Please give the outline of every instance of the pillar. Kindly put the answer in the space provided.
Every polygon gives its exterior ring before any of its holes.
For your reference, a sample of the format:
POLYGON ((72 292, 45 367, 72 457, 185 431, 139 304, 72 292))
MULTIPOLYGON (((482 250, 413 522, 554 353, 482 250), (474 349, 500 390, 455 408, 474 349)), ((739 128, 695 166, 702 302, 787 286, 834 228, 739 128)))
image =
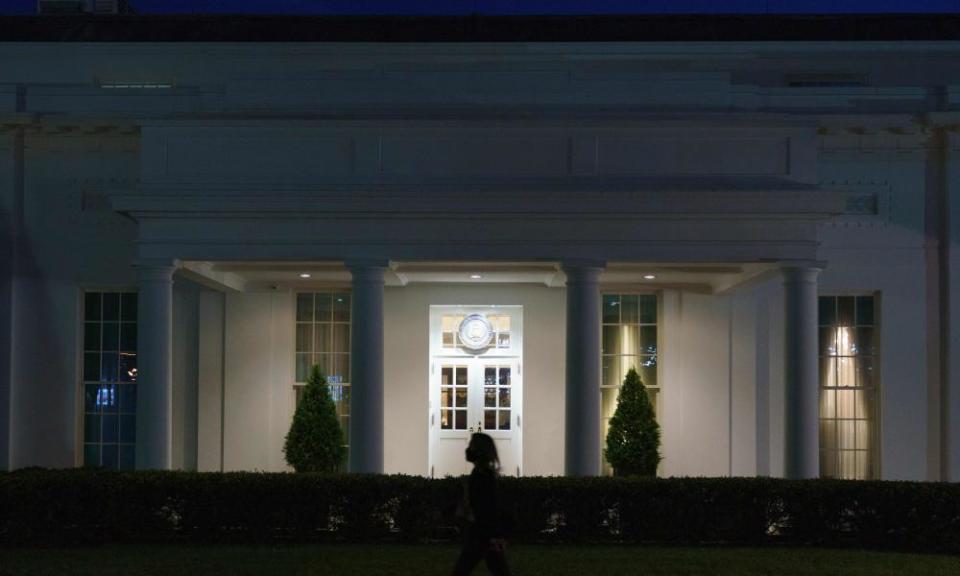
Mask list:
POLYGON ((789 266, 782 268, 784 287, 785 321, 784 383, 785 387, 785 477, 790 479, 819 478, 819 409, 817 277, 820 271, 819 267, 805 265, 801 266, 789 266))
POLYGON ((171 262, 148 263, 137 264, 138 288, 138 315, 136 457, 136 469, 171 469, 172 423, 172 316, 173 309, 172 281, 175 265, 171 262))
POLYGON ((347 266, 352 273, 351 346, 351 400, 350 411, 349 468, 350 472, 373 473, 383 473, 384 459, 384 278, 387 262, 382 260, 348 262, 347 266))
POLYGON ((600 351, 601 309, 599 285, 599 277, 605 264, 601 262, 565 262, 562 266, 567 278, 566 287, 566 339, 565 472, 566 476, 595 476, 600 474, 600 351))

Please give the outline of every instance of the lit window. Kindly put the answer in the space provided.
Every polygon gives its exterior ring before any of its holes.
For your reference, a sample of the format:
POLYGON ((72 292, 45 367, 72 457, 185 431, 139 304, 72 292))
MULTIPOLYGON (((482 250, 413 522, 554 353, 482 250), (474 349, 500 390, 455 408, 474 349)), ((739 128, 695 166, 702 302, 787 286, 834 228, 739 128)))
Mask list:
POLYGON ((879 351, 876 343, 877 331, 874 296, 825 296, 819 298, 820 426, 820 476, 847 479, 871 479, 877 477, 877 439, 876 428, 879 351))
POLYGON ((346 292, 297 293, 296 318, 295 398, 298 404, 312 366, 317 364, 327 380, 328 388, 337 410, 346 443, 349 445, 350 386, 350 364, 351 294, 346 292))
MULTIPOLYGON (((601 442, 605 444, 610 419, 614 413, 620 388, 627 373, 632 368, 636 369, 656 412, 660 388, 657 371, 658 360, 657 295, 619 294, 603 294, 602 299, 602 350, 601 399, 602 431, 601 442)), ((603 468, 606 474, 611 474, 612 470, 604 457, 603 468)))
POLYGON ((82 380, 84 404, 83 439, 83 466, 130 470, 135 467, 135 449, 137 381, 137 294, 132 292, 98 292, 84 293, 83 372, 82 380))

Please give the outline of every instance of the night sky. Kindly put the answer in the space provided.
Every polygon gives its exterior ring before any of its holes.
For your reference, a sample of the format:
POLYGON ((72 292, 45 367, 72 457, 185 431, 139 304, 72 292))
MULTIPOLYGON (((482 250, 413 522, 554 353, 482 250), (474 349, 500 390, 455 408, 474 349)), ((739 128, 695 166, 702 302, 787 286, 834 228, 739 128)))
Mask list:
MULTIPOLYGON (((313 14, 403 14, 456 15, 479 14, 495 15, 542 14, 692 13, 708 14, 727 13, 755 14, 772 13, 930 13, 960 13, 960 0, 478 0, 130 0, 130 4, 141 14, 182 13, 313 14)), ((35 12, 36 0, 0 0, 0 14, 31 14, 35 12)))

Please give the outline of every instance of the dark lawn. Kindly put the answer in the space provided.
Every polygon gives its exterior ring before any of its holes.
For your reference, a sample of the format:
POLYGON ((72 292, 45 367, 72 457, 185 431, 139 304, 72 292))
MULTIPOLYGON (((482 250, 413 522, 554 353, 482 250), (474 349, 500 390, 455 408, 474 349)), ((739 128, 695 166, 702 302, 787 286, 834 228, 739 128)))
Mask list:
MULTIPOLYGON (((112 547, 76 549, 0 550, 0 575, 48 574, 107 575, 283 575, 446 575, 455 560, 457 548, 451 545, 388 545, 327 545, 274 548, 229 546, 211 547, 166 546, 112 547)), ((664 548, 627 546, 554 546, 517 545, 507 551, 515 574, 522 576, 545 575, 729 575, 904 576, 960 576, 960 557, 841 550, 797 549, 664 548)), ((487 574, 482 565, 474 574, 487 574)))

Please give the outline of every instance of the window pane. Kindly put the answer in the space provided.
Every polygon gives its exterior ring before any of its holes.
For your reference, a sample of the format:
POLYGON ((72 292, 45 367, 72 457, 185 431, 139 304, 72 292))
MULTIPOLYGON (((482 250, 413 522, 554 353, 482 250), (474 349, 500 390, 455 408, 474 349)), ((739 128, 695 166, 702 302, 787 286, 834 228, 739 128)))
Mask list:
POLYGON ((100 409, 103 413, 108 413, 115 414, 119 409, 119 399, 117 395, 117 384, 101 384, 99 394, 98 402, 100 409))
POLYGON ((88 352, 84 354, 84 380, 94 382, 98 381, 100 378, 100 354, 95 352, 88 352))
POLYGON ((819 354, 822 356, 832 356, 836 355, 836 341, 837 329, 834 327, 821 327, 819 330, 819 354))
POLYGON ((856 380, 856 385, 858 386, 870 388, 874 386, 874 357, 858 357, 856 361, 857 365, 856 380))
POLYGON ((121 296, 121 320, 129 322, 136 322, 137 320, 138 307, 137 302, 137 293, 123 293, 121 296))
POLYGON ((507 408, 511 407, 511 389, 507 388, 501 388, 499 391, 499 408, 507 408))
POLYGON ((120 317, 119 311, 120 305, 120 293, 103 293, 103 321, 119 321, 120 317))
POLYGON ((334 322, 350 322, 350 313, 351 307, 350 294, 344 293, 337 293, 332 295, 333 296, 332 309, 332 318, 334 322))
POLYGON ((120 381, 125 382, 136 382, 137 376, 137 357, 136 353, 128 352, 120 352, 120 381))
POLYGON ((874 324, 874 298, 871 296, 861 296, 856 298, 856 319, 857 325, 865 326, 870 326, 874 324))
POLYGON ((496 407, 497 396, 496 393, 496 387, 485 387, 484 392, 484 406, 489 408, 496 407))
POLYGON ((466 367, 458 366, 455 371, 456 379, 456 386, 467 386, 467 371, 466 367))
POLYGON ((620 354, 620 326, 616 325, 610 326, 602 326, 602 354, 620 354))
POLYGON ((106 352, 101 355, 101 363, 100 380, 105 381, 117 381, 118 377, 118 352, 106 352))
POLYGON ((836 297, 825 296, 818 299, 818 322, 820 326, 836 326, 836 297))
POLYGON ((100 349, 100 324, 95 322, 86 322, 84 326, 84 350, 93 351, 100 349))
POLYGON ((311 354, 296 354, 296 381, 302 383, 306 382, 309 375, 311 354))
POLYGON ((838 297, 837 302, 838 324, 845 327, 854 326, 855 321, 854 302, 855 301, 854 297, 838 297))
POLYGON ((440 416, 441 424, 441 429, 452 429, 453 425, 453 419, 451 410, 441 410, 441 418, 440 416))
POLYGON ((119 448, 119 462, 118 466, 120 470, 133 470, 135 467, 135 447, 131 445, 129 446, 121 445, 119 448))
POLYGON ((119 420, 117 415, 103 415, 101 422, 101 441, 104 443, 114 443, 118 442, 119 434, 119 420))
POLYGON ((501 430, 511 430, 511 421, 510 423, 511 411, 509 410, 499 410, 499 417, 498 428, 501 430))
POLYGON ((503 367, 499 369, 499 379, 498 384, 501 386, 511 386, 511 369, 507 367, 503 367))
POLYGON ((120 342, 120 351, 137 352, 137 324, 133 323, 121 323, 120 342))
MULTIPOLYGON (((603 388, 601 391, 601 413, 603 419, 609 419, 615 413, 617 399, 619 392, 619 388, 603 388)), ((601 440, 605 442, 605 437, 601 440)))
POLYGON ((313 294, 309 293, 302 293, 297 295, 296 314, 296 320, 299 322, 309 322, 313 320, 312 313, 313 315, 313 294))
POLYGON ((101 449, 101 461, 102 467, 109 469, 117 469, 119 464, 119 447, 115 444, 110 445, 103 445, 101 449))
POLYGON ((134 414, 136 413, 136 406, 137 390, 136 386, 127 384, 118 386, 119 400, 119 409, 121 413, 134 414))
POLYGON ((456 429, 463 430, 467 429, 467 414, 465 410, 455 410, 455 425, 456 429))
POLYGON ((455 394, 456 406, 458 408, 467 408, 467 389, 456 389, 456 396, 455 394))
POLYGON ((484 371, 484 385, 492 386, 496 385, 497 381, 497 373, 496 368, 492 367, 486 367, 484 371))
POLYGON ((621 323, 628 324, 634 324, 639 323, 640 318, 639 303, 639 299, 637 295, 621 295, 621 323))
POLYGON ((641 365, 639 371, 642 383, 648 387, 655 387, 659 385, 657 377, 657 358, 654 356, 643 356, 641 359, 641 365))
POLYGON ((855 333, 856 353, 859 355, 875 355, 877 352, 875 344, 874 329, 870 327, 864 328, 857 328, 855 333))
POLYGON ((441 385, 447 386, 453 384, 453 367, 446 366, 441 368, 441 385))
POLYGON ((298 323, 296 326, 296 331, 295 344, 297 352, 313 352, 313 325, 309 323, 298 323))
POLYGON ((102 295, 98 292, 87 292, 84 297, 84 319, 87 321, 101 321, 101 305, 102 295))
POLYGON ((326 353, 332 351, 332 338, 331 323, 318 323, 314 325, 314 352, 319 353, 326 353))
POLYGON ((135 433, 136 429, 135 422, 135 416, 129 415, 120 415, 120 422, 119 441, 122 443, 135 443, 135 433))
POLYGON ((448 408, 453 407, 453 400, 452 389, 448 388, 441 389, 441 407, 448 408))
POLYGON ((84 444, 84 467, 95 468, 100 466, 100 444, 84 444))
POLYGON ((89 413, 97 412, 99 408, 97 405, 97 397, 99 388, 99 384, 86 384, 84 387, 84 412, 89 413))
POLYGON ((100 416, 96 414, 88 414, 84 416, 84 442, 91 443, 100 442, 100 416))
POLYGON ((337 352, 350 352, 350 324, 333 324, 332 327, 333 339, 332 351, 337 352))
POLYGON ((497 410, 484 410, 484 419, 483 428, 487 430, 495 430, 497 421, 497 410))
POLYGON ((641 352, 644 354, 657 354, 657 330, 656 326, 641 326, 640 338, 641 352))
POLYGON ((617 386, 621 383, 619 370, 620 368, 620 364, 619 357, 615 356, 608 356, 606 355, 602 357, 602 379, 601 381, 603 386, 617 386))
POLYGON ((639 297, 640 305, 640 321, 645 324, 655 324, 657 321, 657 297, 654 295, 642 295, 639 297))
POLYGON ((314 321, 319 322, 328 322, 332 321, 332 294, 328 293, 316 293, 314 296, 314 321))
POLYGON ((350 356, 345 354, 334 354, 332 357, 332 364, 330 374, 334 382, 341 383, 350 382, 350 356))
POLYGON ((619 353, 634 355, 640 353, 641 346, 640 339, 640 333, 641 327, 636 325, 618 325, 619 341, 619 353))
POLYGON ((102 334, 103 350, 108 351, 119 351, 120 331, 118 322, 105 322, 102 326, 102 334))
POLYGON ((620 322, 620 295, 603 295, 602 300, 602 322, 605 324, 616 324, 620 322))

